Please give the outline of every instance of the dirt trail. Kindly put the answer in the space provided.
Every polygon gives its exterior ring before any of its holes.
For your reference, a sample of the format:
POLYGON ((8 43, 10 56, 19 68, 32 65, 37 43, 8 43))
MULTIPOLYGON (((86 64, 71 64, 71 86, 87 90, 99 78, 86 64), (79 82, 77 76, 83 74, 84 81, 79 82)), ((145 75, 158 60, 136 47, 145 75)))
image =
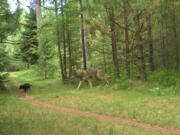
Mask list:
MULTIPOLYGON (((170 135, 168 134, 175 135, 180 135, 180 130, 178 129, 173 128, 169 127, 163 128, 159 126, 154 126, 146 123, 138 122, 135 120, 131 119, 127 119, 120 117, 115 117, 99 114, 86 111, 76 110, 78 109, 67 108, 54 106, 46 103, 44 103, 33 98, 28 96, 20 95, 18 93, 17 97, 22 100, 31 104, 42 107, 47 108, 61 112, 71 113, 79 116, 88 117, 94 117, 102 121, 109 122, 119 122, 123 124, 129 125, 130 126, 134 126, 140 128, 144 128, 142 129, 148 130, 152 132, 158 133, 162 133, 164 135, 170 135)), ((15 79, 16 76, 11 74, 11 81, 18 87, 20 84, 15 79)))

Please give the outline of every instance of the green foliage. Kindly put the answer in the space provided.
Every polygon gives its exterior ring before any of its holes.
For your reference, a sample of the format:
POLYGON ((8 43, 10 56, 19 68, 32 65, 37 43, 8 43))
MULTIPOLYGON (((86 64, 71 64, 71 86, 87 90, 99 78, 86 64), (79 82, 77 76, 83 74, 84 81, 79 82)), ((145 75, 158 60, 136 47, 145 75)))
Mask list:
POLYGON ((52 62, 52 59, 51 61, 47 61, 42 63, 37 64, 39 65, 34 65, 30 67, 33 69, 33 73, 34 73, 39 76, 43 78, 44 79, 52 78, 56 78, 58 75, 58 78, 60 74, 58 70, 59 69, 59 65, 57 64, 55 63, 57 62, 52 62))
POLYGON ((110 77, 111 79, 110 78, 111 83, 112 85, 113 83, 112 88, 116 90, 124 88, 128 88, 130 83, 130 80, 126 77, 128 76, 124 75, 117 79, 116 75, 114 75, 110 77))
POLYGON ((19 27, 19 23, 18 23, 20 15, 21 15, 22 10, 18 7, 14 13, 11 13, 9 9, 9 4, 8 6, 7 0, 1 0, 0 3, 0 21, 1 19, 0 24, 0 43, 9 35, 7 34, 11 34, 14 33, 17 28, 19 27))
MULTIPOLYGON (((7 0, 1 0, 0 3, 0 43, 1 43, 7 38, 8 34, 11 34, 15 32, 15 31, 18 27, 19 26, 18 21, 19 18, 22 10, 18 7, 16 11, 13 13, 10 12, 8 2, 7 4, 7 0)), ((8 74, 3 72, 7 71, 6 70, 9 64, 9 57, 7 56, 7 52, 5 52, 5 48, 1 46, 0 47, 0 81, 4 80, 7 76, 8 74)))
POLYGON ((162 88, 156 87, 149 90, 153 95, 158 96, 174 95, 178 95, 177 94, 179 91, 179 87, 175 86, 171 86, 171 87, 162 88))
POLYGON ((6 78, 8 74, 6 73, 5 72, 5 71, 9 64, 7 53, 4 51, 4 48, 0 47, 0 81, 2 81, 6 78))
POLYGON ((57 56, 56 49, 56 45, 55 47, 56 41, 56 35, 54 35, 55 31, 55 21, 51 21, 54 19, 54 16, 52 16, 52 13, 46 12, 47 17, 43 18, 42 23, 41 21, 41 26, 42 26, 40 34, 38 39, 39 41, 39 56, 38 64, 35 66, 34 67, 35 72, 42 76, 44 76, 45 79, 53 77, 56 75, 58 68, 58 62, 56 57, 54 56, 57 56), (52 25, 47 25, 47 24, 51 24, 52 25))
MULTIPOLYGON (((131 89, 127 90, 127 88, 120 89, 116 90, 110 87, 106 88, 96 88, 90 89, 90 88, 78 90, 75 90, 75 86, 65 85, 61 84, 58 80, 54 79, 43 80, 38 76, 29 71, 24 71, 22 72, 12 73, 17 76, 16 81, 23 83, 27 80, 33 84, 31 91, 27 94, 37 101, 42 102, 42 104, 49 104, 52 106, 68 108, 72 108, 78 110, 88 111, 90 113, 101 115, 105 118, 106 117, 119 117, 128 120, 138 121, 138 123, 145 123, 151 125, 153 127, 157 125, 161 127, 170 127, 180 129, 179 113, 179 95, 174 96, 167 93, 166 95, 161 96, 157 96, 149 92, 148 90, 152 86, 146 87, 142 87, 145 83, 142 82, 137 84, 137 89, 135 86, 131 89), (60 98, 56 98, 57 95, 60 98)), ((87 134, 93 135, 97 134, 110 135, 120 135, 125 133, 131 134, 135 134, 140 135, 140 132, 134 132, 135 128, 133 125, 133 133, 130 127, 124 128, 124 123, 126 126, 126 123, 120 122, 109 122, 109 119, 107 119, 107 123, 96 117, 92 117, 92 121, 88 116, 87 120, 85 117, 79 116, 79 118, 74 118, 73 113, 68 113, 64 112, 58 115, 59 111, 51 109, 51 113, 47 112, 49 109, 42 109, 42 107, 34 106, 28 104, 21 100, 17 100, 17 97, 12 96, 7 99, 7 105, 3 106, 1 117, 4 123, 1 126, 9 128, 2 128, 7 129, 7 133, 12 134, 18 134, 29 133, 34 134, 38 130, 38 134, 55 134, 61 133, 66 135, 74 135, 74 133, 86 135, 87 134), (8 130, 12 127, 16 127, 16 130, 8 130), (72 133, 69 132, 69 128, 71 125, 72 133), (44 127, 48 127, 45 133, 44 132, 44 127), (59 124, 56 128, 57 122, 62 124, 59 124), (122 124, 122 129, 118 123, 122 124), (28 127, 33 125, 33 129, 28 127), (29 115, 29 111, 31 111, 31 115, 29 115), (73 124, 67 126, 68 123, 73 124), (60 127, 64 130, 59 130, 60 127), (53 111, 57 113, 58 114, 54 114, 53 111), (49 124, 47 126, 47 120, 49 124), (57 131, 55 133, 51 131, 57 131), (25 130, 21 129, 28 128, 25 130), (13 117, 16 116, 16 119, 13 117), (90 123, 88 122, 90 119, 90 123), (39 107, 41 110, 40 112, 39 107)), ((142 135, 149 134, 155 134, 148 131, 146 132, 142 132, 142 135)), ((16 87, 12 87, 13 91, 16 91, 16 87)))
POLYGON ((24 30, 22 33, 21 39, 21 43, 20 50, 21 50, 20 55, 23 61, 29 64, 36 64, 38 60, 39 56, 38 55, 38 48, 37 35, 36 30, 37 32, 36 21, 36 17, 35 10, 31 8, 30 10, 30 14, 26 13, 25 17, 25 21, 24 30))
POLYGON ((180 80, 180 75, 178 74, 176 73, 178 72, 172 71, 160 70, 162 71, 156 71, 149 74, 148 81, 152 83, 159 84, 160 84, 164 86, 177 86, 175 85, 179 86, 180 80))

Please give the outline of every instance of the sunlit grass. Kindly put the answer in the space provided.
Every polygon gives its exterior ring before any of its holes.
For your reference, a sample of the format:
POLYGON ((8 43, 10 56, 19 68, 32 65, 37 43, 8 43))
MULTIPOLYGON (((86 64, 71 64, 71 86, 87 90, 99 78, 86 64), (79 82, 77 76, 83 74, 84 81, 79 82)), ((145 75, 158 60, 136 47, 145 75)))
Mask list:
MULTIPOLYGON (((105 115, 114 116, 120 116, 124 118, 133 119, 139 122, 143 122, 148 123, 154 125, 158 125, 162 127, 171 127, 180 129, 180 96, 166 95, 160 96, 154 95, 151 91, 152 87, 147 84, 139 82, 138 81, 139 85, 136 84, 128 89, 115 89, 110 86, 99 86, 91 89, 84 85, 80 90, 76 90, 76 86, 72 85, 63 85, 59 80, 55 79, 51 79, 45 80, 37 76, 30 71, 24 71, 22 72, 12 73, 17 76, 16 80, 22 83, 29 82, 33 85, 31 89, 28 94, 34 98, 46 103, 61 107, 72 108, 96 113, 105 115), (58 96, 58 98, 55 97, 58 96)), ((88 123, 91 128, 87 132, 87 129, 77 130, 76 123, 73 123, 76 125, 70 125, 74 128, 73 132, 79 132, 76 134, 81 134, 86 132, 90 134, 100 125, 98 124, 93 124, 99 122, 101 126, 100 127, 104 124, 97 120, 92 122, 88 122, 89 119, 83 122, 88 123)), ((121 125, 122 129, 115 128, 118 124, 112 123, 108 126, 109 128, 103 128, 103 131, 107 131, 105 133, 114 132, 118 134, 122 131, 127 132, 128 135, 133 130, 125 130, 130 127, 123 125, 121 125), (109 129, 109 131, 105 130, 109 129)), ((136 129, 132 133, 136 134, 141 134, 140 129, 136 129)), ((52 120, 52 115, 49 115, 49 119, 52 120)), ((17 89, 14 85, 12 89, 17 89)), ((79 121, 84 118, 79 117, 79 121)), ((64 123, 68 122, 64 119, 64 123)), ((73 134, 72 132, 67 135, 73 134)), ((52 113, 57 113, 56 111, 52 113)), ((37 119, 33 121, 38 121, 37 119)), ((149 132, 145 134, 151 133, 149 132)), ((44 110, 48 111, 47 109, 44 110)))
POLYGON ((20 100, 13 96, 9 96, 7 102, 4 106, 0 105, 0 134, 17 135, 23 135, 27 134, 36 135, 86 135, 101 135, 99 134, 108 135, 114 135, 127 134, 142 135, 146 134, 147 135, 154 135, 155 133, 143 129, 125 125, 121 124, 122 123, 102 122, 100 121, 95 118, 88 118, 67 113, 59 112, 45 108, 37 106, 31 105, 20 100))
POLYGON ((156 96, 149 92, 150 88, 146 86, 148 85, 143 85, 137 86, 131 89, 124 89, 114 90, 110 87, 104 87, 89 89, 91 88, 82 88, 79 90, 75 89, 75 87, 70 85, 63 85, 60 81, 56 80, 35 80, 36 76, 31 78, 28 76, 23 74, 23 75, 16 77, 22 80, 26 80, 26 78, 30 80, 33 84, 32 90, 29 94, 35 98, 42 101, 53 105, 84 110, 97 113, 102 114, 113 116, 121 116, 127 118, 135 119, 138 121, 149 123, 153 125, 172 126, 180 129, 180 101, 179 96, 156 96), (57 95, 60 98, 56 98, 57 95))

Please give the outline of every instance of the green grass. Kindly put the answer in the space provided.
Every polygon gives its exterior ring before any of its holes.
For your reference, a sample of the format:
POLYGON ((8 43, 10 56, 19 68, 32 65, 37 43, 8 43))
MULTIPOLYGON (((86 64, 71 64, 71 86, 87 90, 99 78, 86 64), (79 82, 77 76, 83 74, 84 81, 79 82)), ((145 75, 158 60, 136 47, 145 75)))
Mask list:
MULTIPOLYGON (((71 108, 112 116, 121 116, 130 119, 134 119, 139 122, 142 122, 163 127, 171 127, 180 129, 180 98, 178 94, 174 95, 159 95, 155 94, 151 91, 154 86, 140 82, 136 82, 136 84, 126 89, 115 89, 111 86, 100 86, 90 89, 86 86, 84 86, 78 91, 74 85, 64 85, 58 80, 54 79, 44 80, 37 76, 31 71, 21 71, 21 72, 12 73, 17 76, 16 80, 21 83, 28 82, 32 83, 32 87, 28 94, 34 98, 46 103, 61 107, 71 108), (59 99, 55 97, 59 95, 59 99)), ((25 103, 12 95, 6 95, 4 99, 7 103, 0 104, 0 125, 0 131, 7 132, 14 135, 22 135, 26 133, 31 134, 42 134, 82 135, 98 135, 97 132, 103 132, 103 135, 115 135, 126 134, 130 135, 151 134, 156 134, 142 129, 122 124, 123 123, 102 122, 95 118, 86 118, 67 113, 58 112, 54 110, 50 110, 25 103)), ((18 93, 17 87, 13 86, 12 83, 8 83, 14 91, 13 94, 18 93)))
MULTIPOLYGON (((17 135, 30 135, 28 134, 35 135, 98 135, 98 133, 103 133, 103 135, 114 135, 125 134, 142 135, 146 134, 148 135, 152 135, 153 133, 149 131, 143 130, 143 129, 125 125, 120 124, 122 123, 102 122, 94 118, 88 118, 82 117, 67 113, 59 112, 41 107, 31 105, 22 101, 22 100, 17 99, 15 96, 9 95, 7 99, 6 100, 6 104, 0 105, 0 134, 17 135)), ((8 95, 7 93, 4 95, 0 95, 1 98, 8 95)))

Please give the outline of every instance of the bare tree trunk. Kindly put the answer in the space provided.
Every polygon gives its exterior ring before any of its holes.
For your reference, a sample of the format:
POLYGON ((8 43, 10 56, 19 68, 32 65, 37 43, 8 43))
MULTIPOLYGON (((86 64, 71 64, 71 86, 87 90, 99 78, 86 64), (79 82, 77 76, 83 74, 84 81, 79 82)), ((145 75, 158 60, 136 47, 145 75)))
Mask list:
POLYGON ((143 49, 143 43, 141 35, 140 21, 139 16, 138 10, 135 10, 135 18, 134 18, 136 29, 136 41, 138 49, 138 62, 139 60, 138 64, 139 63, 138 67, 139 65, 140 79, 142 80, 146 80, 147 77, 146 76, 145 62, 144 58, 143 49))
POLYGON ((130 67, 129 52, 129 35, 128 31, 129 27, 128 26, 127 11, 126 7, 125 5, 124 12, 124 17, 125 31, 125 37, 126 51, 126 65, 127 75, 130 79, 130 67))
POLYGON ((64 51, 63 49, 64 54, 63 57, 63 61, 64 75, 65 79, 67 79, 66 63, 66 45, 65 32, 65 25, 64 12, 64 5, 63 7, 64 0, 61 0, 61 8, 62 22, 62 31, 63 43, 63 47, 64 51))
POLYGON ((107 70, 106 67, 106 62, 105 51, 104 42, 103 44, 103 50, 102 51, 103 55, 104 67, 104 72, 105 74, 107 70))
POLYGON ((110 9, 109 7, 107 11, 108 15, 110 24, 111 34, 112 49, 113 61, 115 66, 117 78, 118 77, 120 76, 119 68, 119 65, 117 53, 117 48, 116 39, 115 28, 114 19, 115 21, 114 14, 114 10, 112 6, 110 9))
POLYGON ((86 59, 87 61, 89 56, 88 51, 88 44, 87 39, 88 41, 86 32, 87 30, 87 26, 84 20, 83 24, 84 28, 84 35, 85 45, 86 55, 86 59))
MULTIPOLYGON (((66 27, 67 31, 66 29, 67 40, 68 48, 69 58, 68 56, 69 64, 69 74, 68 78, 70 79, 72 75, 72 57, 71 50, 72 52, 71 47, 71 32, 69 26, 70 22, 69 19, 70 15, 69 14, 69 10, 68 9, 70 8, 67 8, 66 13, 66 27)), ((67 0, 65 0, 65 6, 67 4, 67 0)))
POLYGON ((70 31, 68 29, 67 34, 68 47, 69 57, 69 80, 72 74, 72 61, 71 48, 71 44, 70 31))
MULTIPOLYGON (((36 18, 37 30, 38 32, 37 33, 38 37, 41 37, 40 36, 41 32, 40 28, 41 29, 40 23, 41 19, 41 0, 36 0, 36 18)), ((40 52, 41 50, 41 46, 40 39, 38 38, 38 48, 40 52)))
POLYGON ((56 29, 57 43, 58 49, 59 63, 61 71, 62 77, 62 81, 65 82, 65 77, 64 72, 63 61, 61 51, 60 34, 58 22, 58 13, 57 4, 57 0, 54 0, 55 4, 55 8, 56 22, 56 29))
MULTIPOLYGON (((165 16, 165 11, 163 10, 161 12, 161 32, 162 44, 162 48, 161 52, 162 50, 162 55, 163 65, 166 70, 168 70, 168 62, 169 64, 168 59, 169 56, 168 51, 168 45, 167 30, 167 23, 166 19, 167 21, 167 16, 165 16)), ((160 0, 160 5, 162 9, 163 9, 164 4, 163 6, 164 1, 166 4, 168 4, 165 2, 169 2, 167 1, 165 1, 160 0)), ((169 9, 168 7, 167 9, 169 9)))
POLYGON ((168 48, 169 50, 168 44, 169 46, 168 36, 168 32, 167 34, 168 29, 168 25, 166 21, 165 24, 166 28, 164 29, 166 29, 165 38, 166 43, 165 46, 165 53, 166 67, 167 71, 169 68, 169 52, 168 48))
POLYGON ((44 78, 46 81, 47 77, 47 70, 45 70, 44 73, 44 78))
POLYGON ((43 5, 44 7, 45 5, 45 0, 42 1, 43 5))
POLYGON ((154 52, 153 48, 152 37, 152 32, 151 21, 151 17, 150 14, 147 18, 148 28, 148 37, 149 51, 149 58, 150 70, 153 71, 155 70, 154 63, 153 54, 154 54, 153 50, 154 52))
POLYGON ((81 25, 81 36, 82 44, 83 58, 83 66, 84 70, 87 70, 86 57, 86 53, 87 55, 86 51, 85 40, 85 36, 84 23, 83 8, 82 9, 83 4, 82 6, 82 0, 79 0, 80 10, 81 25))
POLYGON ((176 8, 176 0, 174 0, 173 3, 173 15, 172 16, 173 20, 172 18, 173 24, 173 33, 175 48, 175 54, 176 58, 175 56, 176 62, 176 71, 179 72, 179 49, 177 41, 177 34, 176 30, 177 32, 176 27, 176 10, 175 12, 176 8))
POLYGON ((36 20, 38 31, 40 31, 40 26, 41 12, 41 0, 36 0, 36 20))
POLYGON ((162 20, 161 23, 161 27, 162 27, 160 31, 160 36, 162 41, 161 46, 161 56, 162 60, 163 68, 166 68, 166 64, 165 53, 165 43, 164 34, 162 30, 163 30, 164 26, 162 20))

